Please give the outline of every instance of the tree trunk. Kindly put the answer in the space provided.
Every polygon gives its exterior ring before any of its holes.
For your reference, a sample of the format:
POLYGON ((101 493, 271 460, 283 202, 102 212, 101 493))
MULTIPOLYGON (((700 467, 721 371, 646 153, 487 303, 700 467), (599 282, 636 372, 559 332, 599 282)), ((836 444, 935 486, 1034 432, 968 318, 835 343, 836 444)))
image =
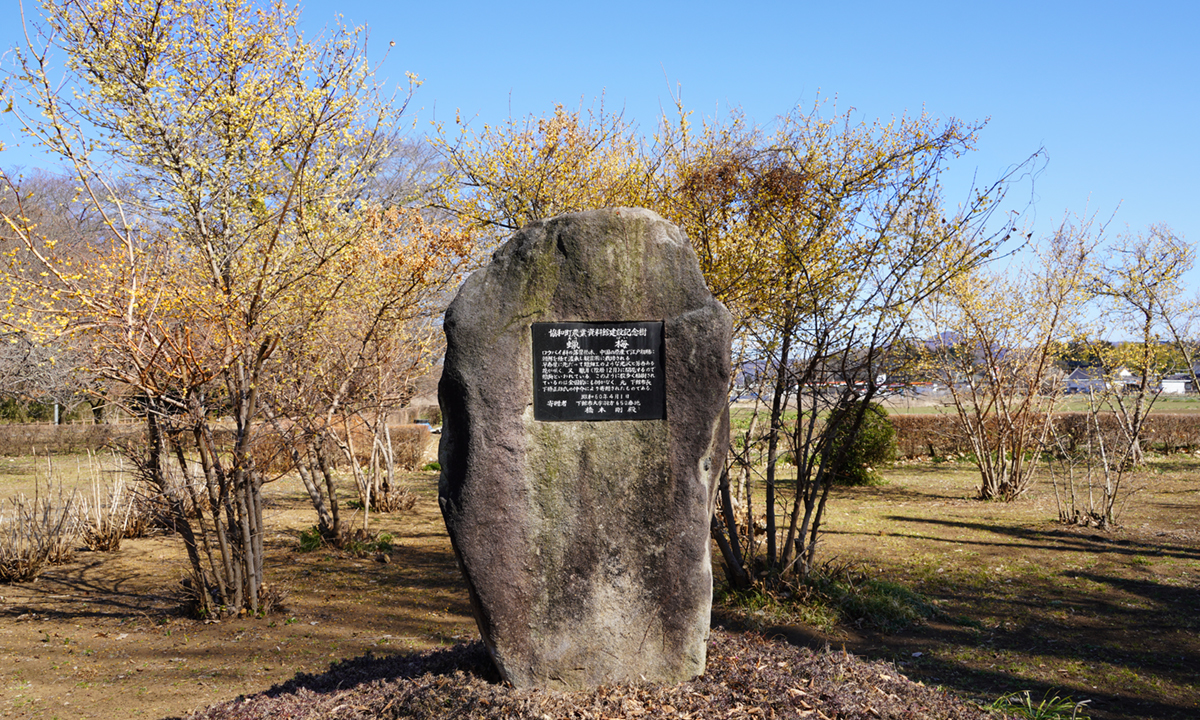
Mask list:
POLYGON ((788 327, 785 331, 776 374, 769 427, 767 467, 766 468, 766 500, 767 565, 772 569, 776 568, 778 560, 775 508, 775 485, 779 435, 784 430, 784 418, 789 394, 788 381, 788 367, 792 328, 788 327))

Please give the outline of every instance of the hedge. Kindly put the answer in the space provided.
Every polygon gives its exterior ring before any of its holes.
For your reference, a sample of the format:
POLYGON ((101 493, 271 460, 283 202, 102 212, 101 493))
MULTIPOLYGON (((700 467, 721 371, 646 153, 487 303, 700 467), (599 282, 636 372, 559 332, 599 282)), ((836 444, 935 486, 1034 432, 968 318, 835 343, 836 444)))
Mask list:
MULTIPOLYGON (((896 430, 897 453, 898 457, 942 456, 971 452, 970 443, 959 427, 957 416, 952 414, 890 414, 889 418, 896 430)), ((1142 446, 1144 450, 1170 453, 1183 451, 1193 452, 1200 448, 1200 414, 1152 413, 1143 425, 1142 446)), ((1089 414, 1085 412, 1062 412, 1055 415, 1055 426, 1069 450, 1073 450, 1086 441, 1090 423, 1089 414)), ((1100 417, 1100 428, 1111 447, 1118 441, 1119 427, 1116 417, 1110 413, 1102 413, 1100 417)))
POLYGON ((137 439, 144 435, 144 430, 140 424, 79 424, 57 425, 50 423, 0 423, 0 455, 7 456, 38 455, 73 453, 100 449, 120 441, 137 439))
MULTIPOLYGON (((47 423, 0 424, 0 456, 63 454, 97 450, 118 444, 132 442, 145 442, 145 428, 140 424, 80 424, 58 425, 47 423)), ((426 424, 389 424, 395 460, 400 467, 409 468, 419 467, 431 440, 430 429, 426 424)), ((279 470, 281 465, 290 470, 290 453, 278 452, 284 449, 274 433, 262 433, 252 453, 261 467, 279 470)), ((218 446, 226 450, 233 444, 234 430, 219 427, 214 434, 218 446)), ((370 438, 359 438, 356 432, 356 450, 369 455, 371 446, 370 438)), ((331 454, 335 458, 340 457, 340 451, 331 454)))

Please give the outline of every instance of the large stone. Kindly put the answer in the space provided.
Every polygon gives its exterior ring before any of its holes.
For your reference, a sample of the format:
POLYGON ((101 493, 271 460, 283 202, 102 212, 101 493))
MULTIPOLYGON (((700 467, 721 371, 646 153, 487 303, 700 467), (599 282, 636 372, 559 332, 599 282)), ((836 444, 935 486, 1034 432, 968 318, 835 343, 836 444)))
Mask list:
POLYGON ((467 584, 480 632, 502 676, 516 686, 578 688, 619 680, 682 681, 703 673, 711 607, 710 519, 728 438, 727 394, 731 329, 730 314, 708 291, 691 248, 679 230, 649 210, 623 208, 565 215, 533 224, 518 232, 496 253, 490 266, 470 276, 445 314, 447 352, 439 392, 444 421, 439 455, 442 471, 439 492, 444 517, 467 584), (662 362, 654 381, 665 384, 660 419, 543 421, 535 418, 531 323, 662 322, 662 362))

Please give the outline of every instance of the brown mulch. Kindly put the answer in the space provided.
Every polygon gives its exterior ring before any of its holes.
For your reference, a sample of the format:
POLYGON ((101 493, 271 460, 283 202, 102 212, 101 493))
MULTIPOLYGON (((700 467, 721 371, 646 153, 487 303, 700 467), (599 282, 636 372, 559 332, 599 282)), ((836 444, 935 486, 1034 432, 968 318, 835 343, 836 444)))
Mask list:
POLYGON ((707 671, 699 678, 672 686, 624 683, 602 686, 586 693, 517 689, 501 683, 480 641, 417 654, 380 657, 365 656, 337 663, 321 675, 302 675, 262 693, 222 703, 189 716, 189 720, 273 720, 415 718, 499 719, 504 718, 605 720, 619 718, 739 719, 790 718, 837 719, 994 720, 994 715, 951 694, 907 679, 887 663, 865 661, 842 651, 819 652, 765 639, 761 635, 714 630, 710 638, 707 671))

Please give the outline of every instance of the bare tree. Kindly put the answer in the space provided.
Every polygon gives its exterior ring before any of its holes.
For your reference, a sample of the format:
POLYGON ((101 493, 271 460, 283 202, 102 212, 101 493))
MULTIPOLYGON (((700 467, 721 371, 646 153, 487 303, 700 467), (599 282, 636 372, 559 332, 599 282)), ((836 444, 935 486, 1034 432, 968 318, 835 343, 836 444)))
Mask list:
POLYGON ((294 315, 313 302, 336 303, 347 298, 335 279, 341 262, 378 243, 384 208, 363 199, 363 190, 389 151, 403 105, 380 91, 367 61, 364 30, 339 26, 312 43, 299 35, 297 11, 242 2, 219 4, 180 0, 144 6, 136 0, 113 3, 66 0, 45 4, 45 33, 32 39, 18 54, 18 71, 6 78, 5 94, 25 132, 72 168, 79 200, 102 220, 91 263, 80 268, 23 209, 3 214, 4 224, 25 253, 19 268, 13 268, 9 308, 29 333, 76 336, 89 353, 88 368, 99 376, 134 389, 131 410, 145 416, 150 447, 140 459, 145 476, 166 494, 188 552, 197 607, 203 613, 259 612, 269 600, 263 575, 262 475, 252 456, 272 357, 295 329, 294 315), (233 437, 225 443, 214 426, 222 413, 233 419, 233 437), (196 447, 196 464, 182 449, 185 435, 196 447), (51 76, 65 67, 65 82, 51 76))
POLYGON ((948 387, 960 430, 968 440, 981 477, 979 499, 1015 499, 1029 490, 1039 464, 1038 457, 1049 436, 1061 388, 1056 365, 1060 343, 1078 332, 1092 250, 1096 242, 1091 221, 1063 222, 1053 236, 1036 250, 1033 267, 1011 267, 1001 272, 978 271, 958 278, 924 304, 926 325, 941 331, 928 345, 925 364, 928 373, 948 387))
MULTIPOLYGON (((862 425, 894 362, 891 353, 909 327, 916 304, 987 257, 1009 237, 1009 227, 990 235, 982 224, 1004 189, 1004 181, 979 192, 974 203, 953 216, 944 215, 938 176, 945 163, 971 145, 976 128, 952 120, 940 126, 926 118, 904 119, 882 129, 852 124, 848 116, 829 120, 798 113, 783 118, 775 134, 752 152, 718 156, 719 168, 698 167, 686 188, 734 202, 749 233, 759 238, 753 256, 772 277, 731 299, 740 323, 738 340, 762 370, 760 394, 770 406, 761 421, 762 436, 746 435, 742 442, 765 444, 765 530, 761 548, 754 545, 753 516, 734 512, 731 482, 722 483, 723 524, 713 524, 732 586, 739 587, 760 576, 776 579, 813 570, 824 512, 834 480, 845 472, 862 425), (779 471, 785 452, 795 465, 795 481, 782 481, 779 471)), ((735 467, 747 473, 746 450, 734 454, 735 467)), ((710 265, 721 268, 721 258, 712 258, 710 265)))
MULTIPOLYGON (((0 247, 6 249, 1 261, 7 275, 24 274, 23 283, 35 283, 50 292, 63 286, 52 274, 36 272, 36 262, 31 262, 31 251, 23 246, 18 227, 37 227, 39 236, 38 253, 52 250, 60 256, 82 266, 95 257, 93 246, 102 231, 100 215, 80 198, 70 177, 36 170, 26 176, 17 171, 3 174, 10 181, 0 183, 0 217, 20 218, 20 226, 0 225, 0 247)), ((31 333, 10 317, 0 321, 8 330, 0 339, 0 394, 27 402, 39 402, 52 405, 54 422, 61 422, 64 413, 85 400, 94 401, 93 408, 103 405, 93 393, 97 386, 95 375, 82 368, 84 354, 71 338, 31 333)), ((8 285, 9 293, 21 292, 22 283, 8 285)), ((20 300, 10 295, 8 306, 20 306, 20 300)))
POLYGON ((1183 302, 1184 276, 1194 265, 1195 253, 1190 245, 1164 225, 1153 225, 1143 234, 1120 236, 1108 252, 1109 260, 1097 269, 1090 282, 1091 290, 1102 302, 1105 324, 1111 333, 1123 334, 1129 342, 1118 345, 1096 345, 1095 350, 1102 358, 1104 372, 1110 383, 1120 383, 1122 392, 1104 394, 1103 399, 1119 422, 1130 443, 1129 460, 1139 465, 1144 459, 1140 439, 1146 419, 1161 391, 1161 377, 1183 358, 1187 371, 1196 382, 1196 368, 1184 332, 1189 310, 1183 302))
POLYGON ((1122 424, 1108 422, 1113 404, 1110 397, 1121 390, 1108 387, 1087 393, 1087 408, 1080 423, 1057 418, 1053 421, 1046 446, 1048 458, 1047 464, 1054 490, 1060 522, 1106 529, 1116 525, 1121 511, 1135 489, 1130 487, 1136 466, 1133 461, 1134 453, 1138 446, 1137 437, 1128 434, 1122 424))

